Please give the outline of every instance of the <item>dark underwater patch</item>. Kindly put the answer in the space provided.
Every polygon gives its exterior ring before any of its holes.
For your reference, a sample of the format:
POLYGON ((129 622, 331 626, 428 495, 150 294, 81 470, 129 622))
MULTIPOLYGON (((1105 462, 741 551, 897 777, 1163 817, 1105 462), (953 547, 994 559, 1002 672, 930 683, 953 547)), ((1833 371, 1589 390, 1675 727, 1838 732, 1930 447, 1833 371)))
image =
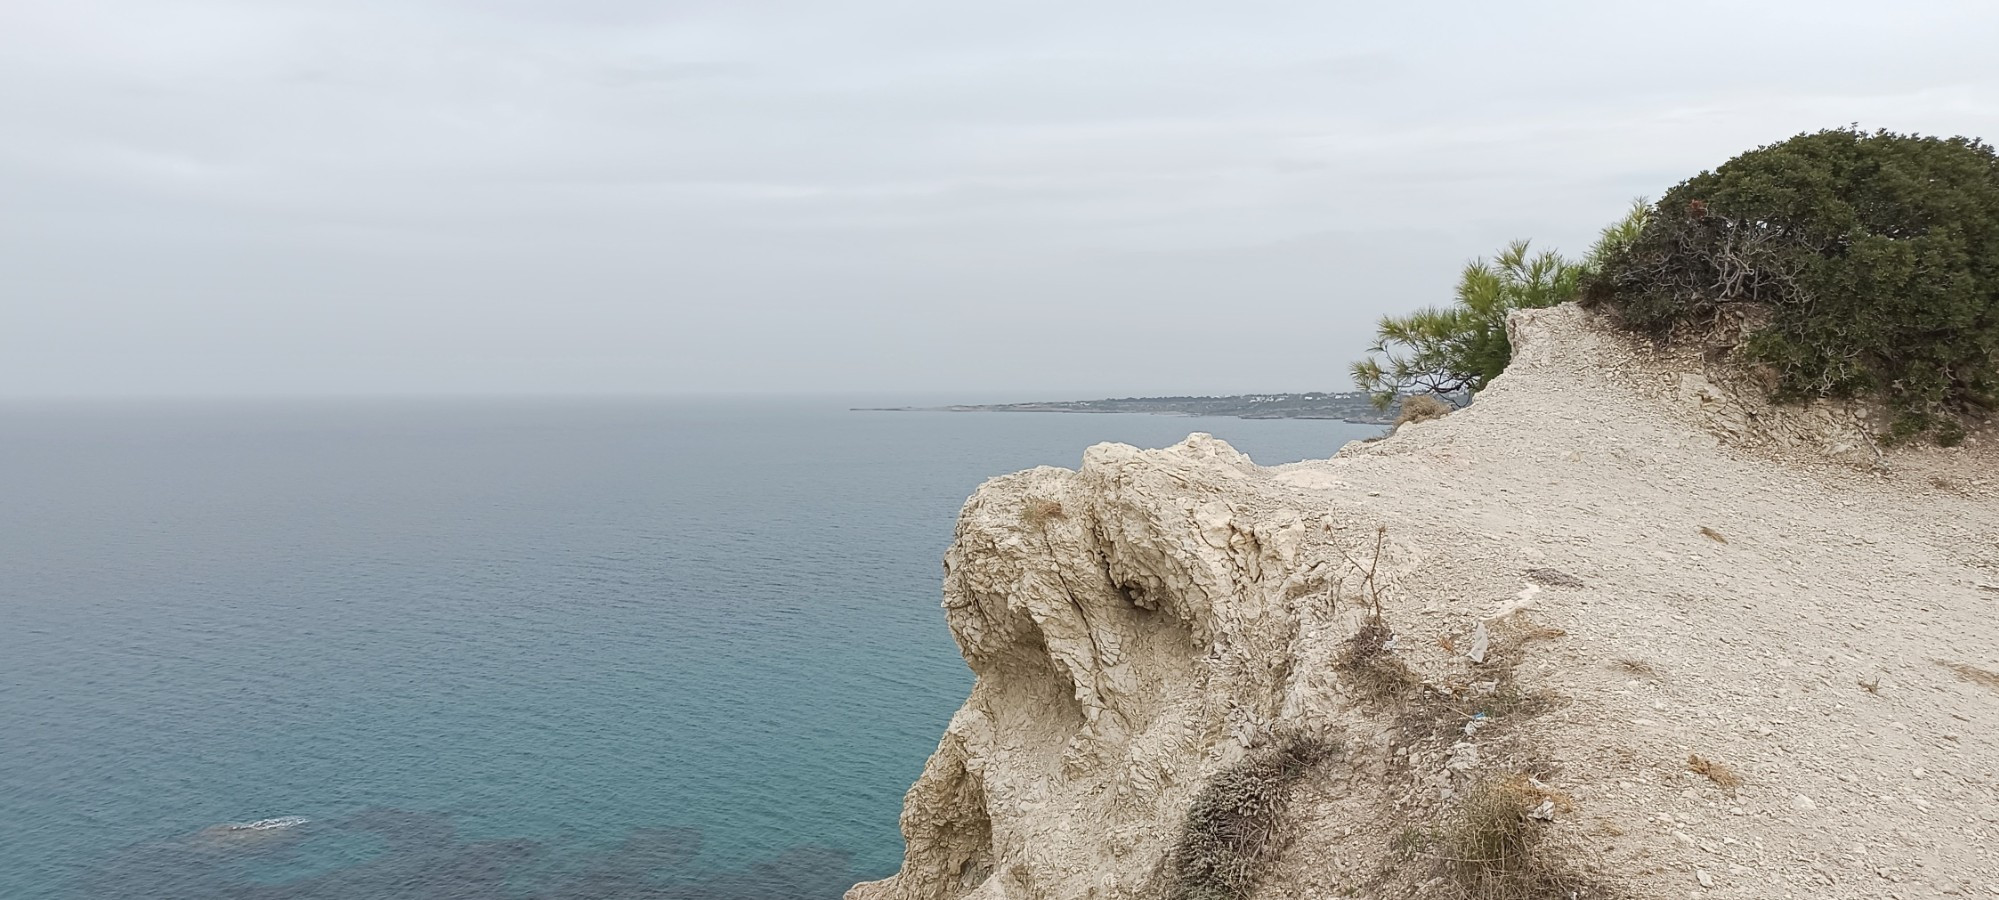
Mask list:
POLYGON ((698 828, 637 827, 609 849, 569 841, 516 838, 462 841, 448 815, 374 807, 342 819, 306 823, 281 840, 225 845, 185 837, 130 847, 106 865, 76 882, 72 897, 130 896, 169 900, 491 900, 831 900, 868 874, 854 872, 851 854, 831 848, 800 846, 740 869, 719 871, 699 863, 703 840, 698 828))

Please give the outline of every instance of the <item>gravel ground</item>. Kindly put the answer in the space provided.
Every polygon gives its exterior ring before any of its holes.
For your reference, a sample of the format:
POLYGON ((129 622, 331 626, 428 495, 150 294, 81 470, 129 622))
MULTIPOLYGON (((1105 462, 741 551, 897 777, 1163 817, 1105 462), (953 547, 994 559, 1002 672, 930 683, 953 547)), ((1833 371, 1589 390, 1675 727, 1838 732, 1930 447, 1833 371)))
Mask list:
POLYGON ((1345 451, 1338 460, 1280 469, 1281 481, 1337 480, 1348 519, 1385 523, 1404 556, 1402 629, 1416 635, 1466 633, 1472 620, 1518 608, 1565 635, 1534 644, 1520 667, 1521 681, 1563 699, 1513 737, 1574 800, 1584 844, 1613 880, 1644 896, 1799 897, 1999 896, 1999 513, 1999 441, 1988 430, 1957 448, 1874 449, 1864 437, 1865 421, 1841 409, 1769 410, 1702 370, 1698 358, 1630 343, 1583 311, 1568 307, 1525 314, 1513 323, 1524 354, 1475 406, 1345 451), (1735 773, 1741 783, 1728 788, 1689 768, 1695 755, 1735 773))

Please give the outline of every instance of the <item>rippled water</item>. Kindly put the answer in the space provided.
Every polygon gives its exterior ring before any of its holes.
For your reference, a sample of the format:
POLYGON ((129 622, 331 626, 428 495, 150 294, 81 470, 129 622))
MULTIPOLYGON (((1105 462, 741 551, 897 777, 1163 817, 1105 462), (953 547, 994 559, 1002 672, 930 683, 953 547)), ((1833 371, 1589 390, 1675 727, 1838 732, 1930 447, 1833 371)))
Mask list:
POLYGON ((1071 465, 1096 440, 1166 445, 1197 429, 1215 432, 1266 464, 1324 455, 1375 429, 1338 423, 1115 416, 848 412, 850 400, 443 402, 24 407, 0 413, 0 897, 299 898, 834 898, 853 881, 894 871, 899 802, 970 683, 937 607, 941 557, 962 499, 985 477, 1037 464, 1071 465))

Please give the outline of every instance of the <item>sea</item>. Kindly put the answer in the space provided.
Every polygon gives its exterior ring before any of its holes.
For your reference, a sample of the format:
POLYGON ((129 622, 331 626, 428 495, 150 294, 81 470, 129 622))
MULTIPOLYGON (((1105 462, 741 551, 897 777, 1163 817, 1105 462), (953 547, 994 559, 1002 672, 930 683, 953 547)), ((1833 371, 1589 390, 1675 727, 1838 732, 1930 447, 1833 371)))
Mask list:
POLYGON ((836 898, 855 881, 892 875, 900 861, 899 805, 971 682, 940 611, 941 559, 963 500, 986 478, 1040 464, 1076 467, 1086 446, 1108 440, 1155 448, 1211 431, 1266 465, 1325 456, 1380 429, 1337 422, 1116 415, 854 411, 930 397, 704 397, 663 399, 179 401, 0 405, 0 898, 342 898, 672 898, 836 898))

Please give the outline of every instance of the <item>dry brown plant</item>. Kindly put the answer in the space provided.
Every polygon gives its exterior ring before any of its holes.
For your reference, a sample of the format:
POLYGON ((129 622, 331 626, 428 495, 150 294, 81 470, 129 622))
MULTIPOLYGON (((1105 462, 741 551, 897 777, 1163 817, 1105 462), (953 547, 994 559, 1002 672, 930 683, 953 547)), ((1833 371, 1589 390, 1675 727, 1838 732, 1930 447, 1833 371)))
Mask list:
POLYGON ((1061 502, 1042 498, 1029 498, 1022 508, 1022 520, 1027 524, 1034 527, 1040 527, 1050 519, 1063 517, 1064 511, 1061 502))
POLYGON ((1690 770, 1705 777, 1718 786, 1728 790, 1732 793, 1743 784, 1743 780, 1734 769, 1722 763, 1694 754, 1690 754, 1687 763, 1690 770))
POLYGON ((1999 691, 1999 673, 1960 663, 1953 663, 1938 659, 1932 661, 1954 672, 1961 680, 1999 691))
POLYGON ((1407 396, 1402 399, 1399 412, 1394 423, 1395 427, 1412 422, 1421 422, 1440 418, 1451 413, 1455 409, 1449 403, 1432 394, 1425 393, 1407 396))
POLYGON ((1655 677, 1658 673, 1657 669, 1648 662, 1631 658, 1619 658, 1615 662, 1618 667, 1631 674, 1647 677, 1655 677))
POLYGON ((1576 860, 1582 849, 1556 832, 1554 817, 1574 811, 1571 799, 1520 773, 1486 779, 1468 791, 1438 836, 1437 859, 1444 873, 1463 896, 1477 900, 1527 900, 1545 897, 1581 898, 1602 896, 1601 890, 1580 872, 1576 860))

